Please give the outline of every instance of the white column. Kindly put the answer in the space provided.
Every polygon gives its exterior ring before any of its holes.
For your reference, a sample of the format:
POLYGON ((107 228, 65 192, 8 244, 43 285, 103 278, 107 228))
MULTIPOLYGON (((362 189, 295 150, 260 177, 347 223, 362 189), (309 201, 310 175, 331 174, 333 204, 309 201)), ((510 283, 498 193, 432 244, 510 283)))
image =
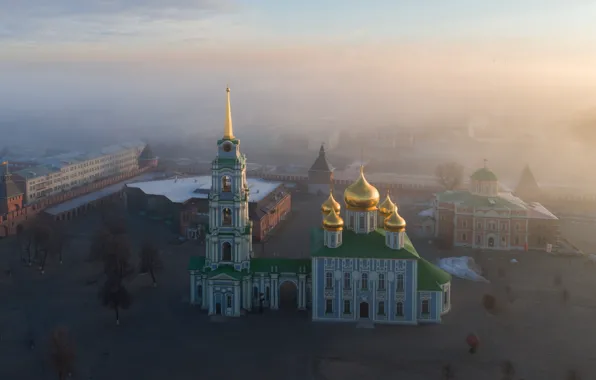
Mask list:
POLYGON ((209 315, 213 315, 215 311, 214 309, 213 294, 213 286, 208 280, 208 299, 209 297, 208 306, 209 309, 208 312, 209 315))
POLYGON ((234 315, 240 316, 240 310, 241 304, 240 299, 241 301, 241 291, 240 284, 239 282, 236 286, 235 284, 234 293, 235 294, 234 301, 234 315))
POLYGON ((196 300, 196 276, 194 273, 190 275, 190 304, 195 304, 196 300))
POLYGON ((279 307, 279 289, 278 291, 279 285, 278 287, 279 281, 277 275, 272 275, 271 278, 271 308, 274 309, 278 309, 279 307))
POLYGON ((298 290, 299 290, 298 299, 298 308, 302 310, 303 309, 305 309, 306 305, 306 290, 305 283, 306 285, 305 276, 303 275, 299 275, 298 290))
POLYGON ((202 308, 205 309, 208 307, 211 302, 208 298, 207 284, 208 282, 204 276, 202 280, 201 279, 202 285, 202 308))

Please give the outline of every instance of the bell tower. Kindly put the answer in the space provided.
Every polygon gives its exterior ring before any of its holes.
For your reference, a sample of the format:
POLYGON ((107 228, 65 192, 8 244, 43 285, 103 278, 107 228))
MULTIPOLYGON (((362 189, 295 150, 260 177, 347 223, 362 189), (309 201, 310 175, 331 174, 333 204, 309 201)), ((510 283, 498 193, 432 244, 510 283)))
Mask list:
POLYGON ((217 143, 217 155, 212 164, 212 185, 209 195, 209 224, 206 239, 206 265, 210 266, 212 270, 222 266, 229 266, 238 271, 250 269, 250 259, 252 255, 252 223, 249 218, 248 202, 249 196, 249 190, 246 178, 246 157, 239 152, 240 140, 234 136, 232 122, 230 98, 230 89, 226 88, 227 99, 224 131, 223 136, 217 143))

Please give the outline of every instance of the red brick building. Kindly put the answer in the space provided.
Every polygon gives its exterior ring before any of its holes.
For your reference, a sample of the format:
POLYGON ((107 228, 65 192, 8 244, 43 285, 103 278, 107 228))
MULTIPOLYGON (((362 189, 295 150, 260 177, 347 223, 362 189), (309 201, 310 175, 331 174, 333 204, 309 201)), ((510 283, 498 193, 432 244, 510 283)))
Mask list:
POLYGON ((435 236, 446 246, 461 246, 484 249, 505 250, 519 250, 532 249, 545 250, 549 249, 556 250, 559 237, 559 219, 538 202, 526 202, 510 193, 499 192, 498 177, 486 166, 476 171, 471 177, 468 190, 442 192, 437 194, 434 202, 435 228, 435 236))
MULTIPOLYGON (((127 203, 130 211, 144 214, 151 218, 166 220, 177 231, 182 235, 190 239, 200 239, 204 234, 204 230, 208 228, 209 202, 208 196, 211 186, 211 176, 197 176, 199 177, 178 178, 156 181, 134 183, 127 185, 127 203)), ((266 181, 258 178, 248 178, 247 182, 251 191, 249 199, 249 217, 253 224, 253 241, 260 241, 286 217, 291 209, 291 194, 282 183, 266 181)))

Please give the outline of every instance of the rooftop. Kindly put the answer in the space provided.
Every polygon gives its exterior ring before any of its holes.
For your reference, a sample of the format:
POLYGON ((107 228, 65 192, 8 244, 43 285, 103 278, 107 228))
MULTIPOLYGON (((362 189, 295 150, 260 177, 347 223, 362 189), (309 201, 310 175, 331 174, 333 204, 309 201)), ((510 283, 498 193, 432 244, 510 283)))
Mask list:
POLYGON ((535 202, 527 203, 518 197, 509 192, 502 192, 496 197, 487 197, 473 194, 465 190, 459 191, 445 191, 437 194, 437 198, 439 202, 452 203, 469 206, 482 209, 498 209, 521 210, 526 210, 529 218, 542 219, 557 219, 557 217, 539 203, 535 202))
POLYGON ((18 175, 26 179, 28 179, 45 176, 52 173, 59 172, 59 168, 48 165, 38 165, 19 170, 14 172, 14 174, 18 175))
MULTIPOLYGON (((193 198, 207 199, 212 183, 212 177, 210 176, 199 176, 142 182, 127 184, 127 187, 133 188, 137 188, 147 195, 160 195, 165 197, 175 203, 183 203, 193 198)), ((250 192, 249 201, 254 202, 259 202, 276 189, 276 188, 283 183, 279 182, 266 181, 258 178, 246 178, 250 192)))
POLYGON ((50 215, 57 215, 61 213, 69 211, 93 201, 101 199, 121 191, 125 186, 125 185, 135 181, 144 180, 155 177, 163 174, 157 173, 146 173, 122 182, 111 185, 97 191, 83 195, 43 210, 50 215))
POLYGON ((390 248, 385 245, 385 232, 382 228, 368 234, 357 234, 352 231, 346 230, 342 232, 343 241, 341 246, 337 248, 329 248, 322 245, 323 232, 320 228, 312 229, 311 236, 311 256, 316 257, 369 258, 388 259, 410 259, 418 261, 418 290, 429 291, 441 290, 441 286, 451 280, 451 275, 419 256, 415 248, 407 235, 405 235, 405 245, 403 249, 399 250, 395 250, 390 248))

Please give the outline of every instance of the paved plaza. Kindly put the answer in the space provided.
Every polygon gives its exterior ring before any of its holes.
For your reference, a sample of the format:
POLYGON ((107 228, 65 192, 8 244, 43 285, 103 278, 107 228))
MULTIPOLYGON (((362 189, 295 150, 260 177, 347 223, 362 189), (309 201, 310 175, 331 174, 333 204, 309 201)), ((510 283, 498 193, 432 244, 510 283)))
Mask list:
MULTIPOLYGON (((73 237, 62 266, 51 258, 44 275, 20 263, 14 240, 3 239, 0 245, 0 379, 57 379, 48 361, 48 335, 55 326, 67 326, 76 344, 76 369, 72 379, 146 380, 181 379, 312 379, 316 380, 387 379, 441 379, 441 366, 452 363, 457 380, 501 379, 499 367, 502 361, 509 360, 516 366, 517 378, 549 380, 562 379, 569 368, 578 369, 584 379, 596 378, 596 354, 592 348, 596 335, 592 324, 596 316, 596 301, 592 290, 596 285, 596 268, 585 264, 585 260, 552 257, 537 253, 485 253, 481 260, 491 284, 483 284, 453 279, 453 308, 441 325, 409 327, 377 326, 373 328, 357 328, 355 324, 311 323, 307 313, 267 312, 263 315, 253 314, 234 320, 213 321, 204 313, 188 304, 188 259, 191 254, 202 254, 203 247, 192 242, 171 245, 172 236, 162 224, 130 215, 128 222, 131 240, 136 250, 146 237, 154 239, 162 250, 165 270, 157 276, 159 286, 153 289, 149 276, 137 276, 127 284, 135 300, 130 309, 122 312, 120 325, 116 327, 113 312, 101 306, 97 298, 98 288, 102 281, 101 268, 87 260, 90 238, 100 224, 98 215, 88 215, 67 225, 73 237), (483 310, 480 299, 488 292, 502 300, 505 286, 511 287, 515 296, 513 303, 503 301, 504 310, 495 317, 483 310), (464 337, 473 330, 481 337, 481 347, 476 355, 468 354, 464 337), (561 296, 563 287, 571 296, 565 305, 561 296), (553 278, 559 274, 562 279, 562 286, 554 285, 553 278), (505 268, 505 278, 499 278, 497 268, 505 268), (29 344, 31 338, 37 342, 32 350, 29 344), (511 265, 513 256, 520 262, 511 265), (5 273, 10 267, 12 276, 5 273)), ((255 244, 256 255, 302 257, 309 253, 309 228, 320 223, 319 198, 296 197, 292 217, 274 232, 263 253, 261 243, 255 244)), ((426 242, 419 242, 419 252, 432 260, 438 256, 470 254, 465 251, 438 252, 426 242)), ((404 204, 404 217, 409 212, 404 204)))

